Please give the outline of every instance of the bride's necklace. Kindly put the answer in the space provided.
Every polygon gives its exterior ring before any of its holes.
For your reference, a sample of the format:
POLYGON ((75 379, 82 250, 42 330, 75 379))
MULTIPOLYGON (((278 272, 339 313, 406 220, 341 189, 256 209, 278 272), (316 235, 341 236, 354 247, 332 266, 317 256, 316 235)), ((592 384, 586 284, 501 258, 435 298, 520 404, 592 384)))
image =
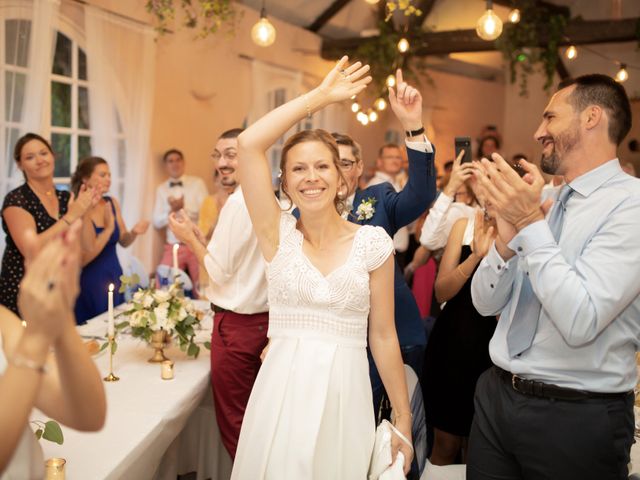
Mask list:
POLYGON ((28 182, 27 182, 32 190, 33 190, 37 193, 39 193, 48 197, 52 196, 55 189, 55 186, 51 186, 51 188, 47 190, 43 191, 40 191, 40 189, 34 187, 36 186, 32 184, 28 182))

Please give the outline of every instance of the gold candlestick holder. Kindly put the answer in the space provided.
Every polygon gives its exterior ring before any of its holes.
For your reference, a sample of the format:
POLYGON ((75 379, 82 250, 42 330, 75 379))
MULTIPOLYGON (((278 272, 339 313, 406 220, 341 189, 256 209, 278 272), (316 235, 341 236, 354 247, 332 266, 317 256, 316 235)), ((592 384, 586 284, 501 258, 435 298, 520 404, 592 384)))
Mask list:
POLYGON ((120 378, 113 374, 113 347, 114 337, 110 335, 108 341, 109 357, 109 374, 102 379, 107 382, 113 382, 121 380, 120 378))
POLYGON ((165 361, 170 359, 164 355, 164 349, 167 345, 169 341, 169 336, 167 331, 163 329, 156 331, 152 333, 150 345, 154 350, 154 355, 147 361, 150 363, 161 363, 165 361))

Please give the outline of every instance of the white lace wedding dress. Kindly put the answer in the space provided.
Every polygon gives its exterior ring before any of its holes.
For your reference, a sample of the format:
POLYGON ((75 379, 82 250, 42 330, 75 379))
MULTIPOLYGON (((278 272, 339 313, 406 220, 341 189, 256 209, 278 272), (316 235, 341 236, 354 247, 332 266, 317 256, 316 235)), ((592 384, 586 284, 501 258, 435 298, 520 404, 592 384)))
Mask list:
POLYGON ((254 385, 244 418, 232 475, 234 480, 341 480, 361 480, 366 478, 375 436, 375 425, 366 349, 369 306, 369 273, 379 267, 393 251, 392 240, 381 227, 363 226, 356 232, 348 260, 325 278, 302 252, 303 235, 296 228, 296 218, 283 212, 280 227, 280 246, 268 269, 270 315, 269 322, 270 348, 254 385))

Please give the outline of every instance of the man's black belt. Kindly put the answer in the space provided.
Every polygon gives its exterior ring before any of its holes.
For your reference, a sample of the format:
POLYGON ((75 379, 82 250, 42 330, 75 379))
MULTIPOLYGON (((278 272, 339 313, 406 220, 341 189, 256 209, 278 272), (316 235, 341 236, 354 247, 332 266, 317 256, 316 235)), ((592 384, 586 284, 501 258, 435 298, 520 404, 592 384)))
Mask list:
POLYGON ((223 308, 211 303, 210 306, 214 313, 217 313, 228 312, 229 310, 223 308))
POLYGON ((562 387, 533 380, 525 379, 494 365, 494 369, 500 379, 501 379, 514 390, 525 395, 561 400, 574 401, 589 399, 618 399, 623 398, 633 393, 633 391, 612 393, 598 392, 593 392, 562 387))

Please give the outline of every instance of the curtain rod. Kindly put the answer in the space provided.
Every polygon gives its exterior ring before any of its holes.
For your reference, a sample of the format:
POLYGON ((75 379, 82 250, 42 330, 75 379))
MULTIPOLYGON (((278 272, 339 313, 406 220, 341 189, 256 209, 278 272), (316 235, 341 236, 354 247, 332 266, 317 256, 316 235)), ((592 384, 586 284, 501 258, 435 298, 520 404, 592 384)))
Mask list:
POLYGON ((142 21, 108 9, 100 6, 94 5, 85 0, 68 0, 70 2, 92 7, 109 14, 145 27, 154 27, 150 24, 142 21))
POLYGON ((238 53, 238 57, 245 60, 254 61, 258 61, 268 65, 293 72, 298 72, 298 71, 304 75, 312 77, 318 79, 322 80, 322 77, 312 73, 300 70, 296 70, 290 67, 286 66, 270 61, 258 59, 243 53, 238 53))

